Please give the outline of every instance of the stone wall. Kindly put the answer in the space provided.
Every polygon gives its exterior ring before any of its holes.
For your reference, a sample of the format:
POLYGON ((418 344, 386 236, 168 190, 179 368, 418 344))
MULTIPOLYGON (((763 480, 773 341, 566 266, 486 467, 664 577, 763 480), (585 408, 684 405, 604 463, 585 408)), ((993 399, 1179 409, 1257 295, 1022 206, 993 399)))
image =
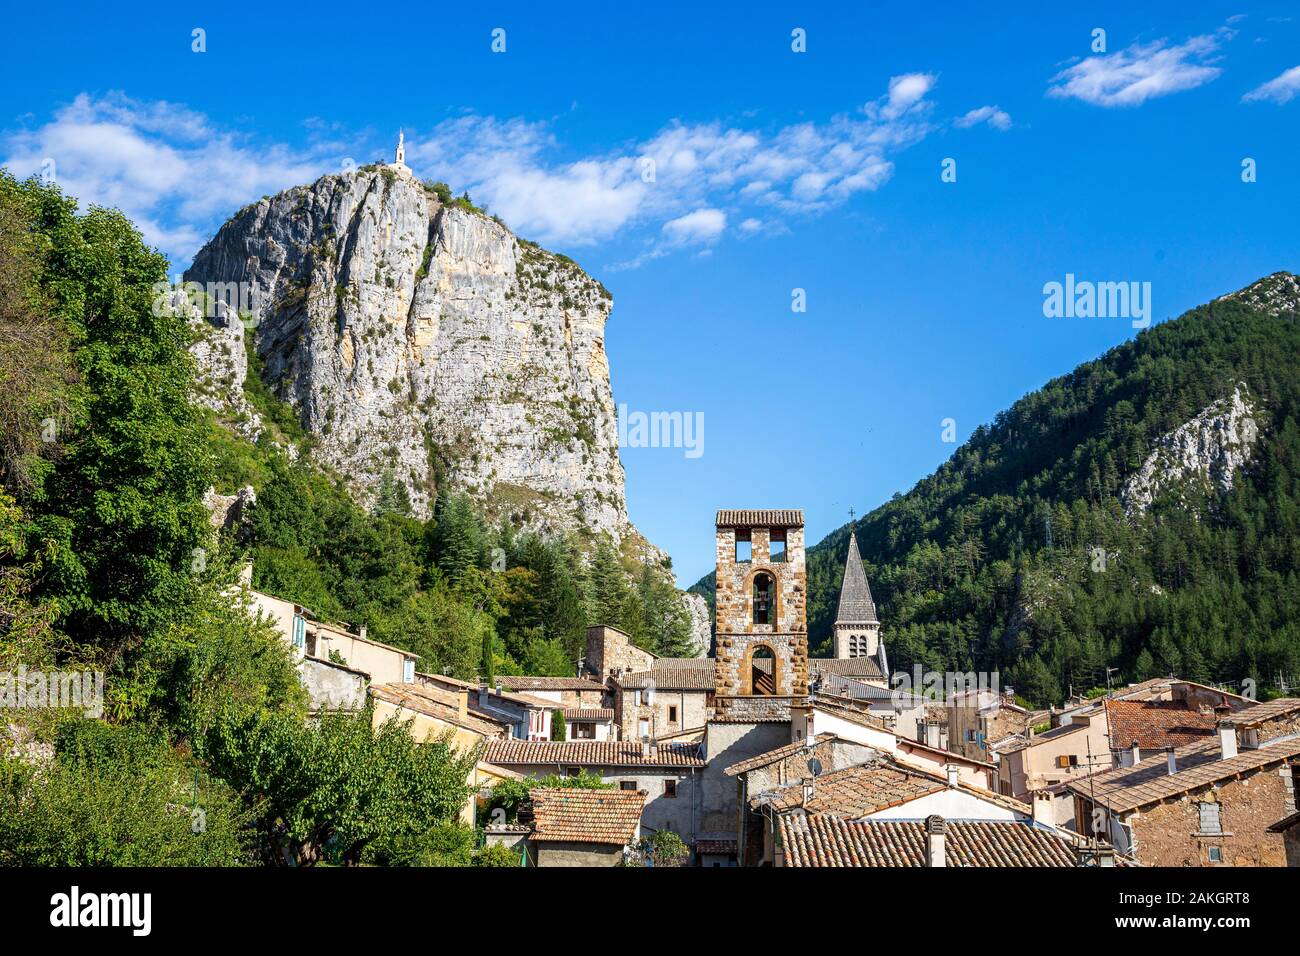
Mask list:
POLYGON ((1254 739, 1261 743, 1266 743, 1277 738, 1284 736, 1300 735, 1300 712, 1295 712, 1274 719, 1261 722, 1257 727, 1252 727, 1249 732, 1254 739))
POLYGON ((1283 777, 1275 767, 1257 771, 1239 779, 1140 811, 1128 817, 1136 840, 1136 855, 1141 864, 1149 866, 1210 866, 1208 852, 1210 847, 1221 847, 1223 866, 1286 866, 1286 856, 1283 835, 1268 832, 1267 828, 1287 815, 1283 777), (1221 835, 1201 835, 1198 803, 1210 800, 1220 803, 1221 835))
POLYGON ((310 709, 314 712, 329 710, 358 711, 364 707, 366 699, 367 679, 363 673, 322 660, 307 657, 302 660, 301 669, 303 684, 308 693, 310 709))
POLYGON ((703 809, 698 834, 700 838, 737 840, 741 822, 739 803, 740 781, 723 773, 726 768, 734 764, 791 743, 791 724, 782 722, 755 723, 714 721, 708 724, 705 739, 707 764, 701 776, 701 794, 703 809))
POLYGON ((585 666, 594 675, 596 680, 603 682, 610 674, 628 671, 644 671, 652 668, 655 656, 635 646, 629 636, 616 628, 603 625, 596 625, 587 628, 585 666))
POLYGON ((635 689, 616 689, 616 717, 622 740, 635 740, 640 738, 639 729, 640 719, 653 720, 652 727, 657 736, 673 734, 683 730, 703 727, 708 718, 708 691, 656 689, 653 706, 636 704, 635 689), (670 719, 674 707, 676 711, 676 720, 670 719))
POLYGON ((623 859, 623 847, 603 844, 585 843, 551 842, 534 843, 538 867, 610 867, 619 865, 623 859))

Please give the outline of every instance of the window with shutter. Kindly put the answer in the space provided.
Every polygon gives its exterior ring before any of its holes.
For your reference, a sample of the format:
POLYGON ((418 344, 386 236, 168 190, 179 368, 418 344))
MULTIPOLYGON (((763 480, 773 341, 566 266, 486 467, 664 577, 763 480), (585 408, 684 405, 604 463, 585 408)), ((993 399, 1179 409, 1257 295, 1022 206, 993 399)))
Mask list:
POLYGON ((1219 804, 1210 802, 1199 803, 1200 823, 1200 833, 1221 833, 1220 809, 1219 804))

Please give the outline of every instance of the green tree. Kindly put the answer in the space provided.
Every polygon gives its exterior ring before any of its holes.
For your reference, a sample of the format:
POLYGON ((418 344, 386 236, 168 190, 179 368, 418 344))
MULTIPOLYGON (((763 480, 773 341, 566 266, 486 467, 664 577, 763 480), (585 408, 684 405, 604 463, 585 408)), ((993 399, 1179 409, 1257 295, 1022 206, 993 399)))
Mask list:
POLYGON ((253 862, 249 815, 226 786, 174 752, 160 739, 141 727, 116 728, 97 720, 77 720, 63 728, 54 762, 38 768, 13 757, 0 757, 0 866, 108 867, 112 866, 237 866, 253 862))
POLYGON ((301 867, 334 857, 345 865, 357 865, 369 844, 391 844, 428 831, 434 824, 454 822, 468 795, 466 781, 477 755, 457 752, 446 739, 417 745, 408 733, 408 725, 393 718, 374 729, 369 710, 358 715, 326 714, 315 725, 306 725, 292 713, 230 709, 219 716, 204 738, 204 753, 212 767, 257 809, 265 857, 269 863, 289 859, 301 867))
POLYGON ((39 591, 58 600, 61 626, 77 641, 97 648, 106 661, 114 661, 145 635, 158 632, 184 616, 199 549, 207 543, 208 527, 202 496, 211 479, 212 460, 206 449, 207 421, 190 399, 196 371, 186 347, 193 337, 186 321, 158 303, 155 285, 166 285, 166 257, 147 248, 133 226, 118 212, 94 207, 83 215, 55 187, 32 181, 20 183, 0 176, 0 206, 19 209, 40 255, 36 294, 64 331, 78 381, 68 389, 67 426, 60 431, 61 452, 42 469, 29 506, 35 535, 51 543, 39 591))

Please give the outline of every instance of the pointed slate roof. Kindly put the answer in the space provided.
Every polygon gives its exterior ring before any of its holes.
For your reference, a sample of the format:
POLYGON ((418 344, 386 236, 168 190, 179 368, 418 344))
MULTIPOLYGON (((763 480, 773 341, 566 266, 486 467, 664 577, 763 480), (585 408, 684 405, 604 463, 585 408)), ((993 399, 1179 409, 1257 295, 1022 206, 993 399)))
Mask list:
POLYGON ((851 532, 837 614, 836 623, 878 623, 876 608, 871 594, 856 541, 855 533, 851 532))

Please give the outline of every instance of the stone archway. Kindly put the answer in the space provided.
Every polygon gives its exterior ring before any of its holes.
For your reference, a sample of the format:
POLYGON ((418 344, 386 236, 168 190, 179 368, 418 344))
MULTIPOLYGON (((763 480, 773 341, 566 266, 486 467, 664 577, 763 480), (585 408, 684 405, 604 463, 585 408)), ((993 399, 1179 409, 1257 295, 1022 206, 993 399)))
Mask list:
POLYGON ((746 693, 759 696, 777 696, 781 683, 780 661, 774 648, 766 643, 757 643, 750 647, 745 660, 744 682, 746 693))

